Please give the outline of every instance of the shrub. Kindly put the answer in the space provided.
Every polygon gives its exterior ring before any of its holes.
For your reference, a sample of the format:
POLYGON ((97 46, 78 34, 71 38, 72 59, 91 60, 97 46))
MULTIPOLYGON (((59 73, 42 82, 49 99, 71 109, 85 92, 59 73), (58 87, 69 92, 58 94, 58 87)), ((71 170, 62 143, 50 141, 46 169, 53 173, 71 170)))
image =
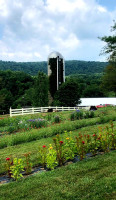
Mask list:
POLYGON ((58 115, 54 117, 54 121, 55 123, 59 123, 60 121, 60 117, 58 115))

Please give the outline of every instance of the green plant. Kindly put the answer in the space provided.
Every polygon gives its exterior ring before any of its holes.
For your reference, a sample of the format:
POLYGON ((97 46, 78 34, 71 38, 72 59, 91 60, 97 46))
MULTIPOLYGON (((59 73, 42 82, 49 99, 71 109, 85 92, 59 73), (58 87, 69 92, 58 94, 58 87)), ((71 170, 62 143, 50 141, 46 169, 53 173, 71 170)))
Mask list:
POLYGON ((69 134, 66 130, 65 133, 63 140, 64 141, 63 150, 64 157, 66 160, 70 160, 74 159, 76 153, 77 153, 76 149, 76 145, 75 141, 72 137, 72 133, 70 130, 69 134))
POLYGON ((54 117, 54 121, 55 123, 59 123, 60 121, 60 117, 58 115, 54 117))
POLYGON ((58 163, 61 167, 62 166, 65 160, 64 161, 63 147, 64 142, 62 140, 61 141, 59 136, 57 133, 56 138, 53 138, 54 143, 55 145, 57 157, 58 163))
POLYGON ((7 172, 8 177, 12 177, 10 176, 12 175, 10 167, 13 165, 13 161, 12 158, 8 157, 6 159, 5 168, 7 172))
POLYGON ((25 171, 26 169, 26 174, 30 174, 32 170, 32 165, 30 157, 30 152, 29 152, 25 154, 24 153, 25 158, 24 165, 25 171))
POLYGON ((46 145, 43 145, 41 149, 39 146, 39 153, 38 158, 40 165, 41 163, 44 168, 46 165, 47 152, 47 148, 46 145))
POLYGON ((15 179, 16 181, 20 180, 23 176, 21 172, 24 171, 24 167, 22 159, 14 158, 13 162, 13 166, 10 167, 11 173, 12 173, 11 177, 15 179))
POLYGON ((94 118, 95 114, 94 111, 90 111, 89 116, 89 118, 94 118))
POLYGON ((70 115, 70 120, 73 121, 75 120, 75 112, 72 112, 70 115))
POLYGON ((47 126, 47 121, 43 119, 39 118, 37 119, 29 119, 28 121, 30 129, 31 128, 39 128, 47 126))
POLYGON ((48 147, 48 152, 46 157, 46 161, 47 167, 48 168, 52 170, 58 165, 58 162, 56 158, 57 158, 56 152, 53 148, 51 144, 50 145, 49 149, 48 147))
POLYGON ((76 139, 77 153, 79 156, 81 161, 82 160, 85 158, 87 150, 87 145, 85 141, 84 142, 83 137, 80 133, 79 136, 80 137, 75 137, 76 139))

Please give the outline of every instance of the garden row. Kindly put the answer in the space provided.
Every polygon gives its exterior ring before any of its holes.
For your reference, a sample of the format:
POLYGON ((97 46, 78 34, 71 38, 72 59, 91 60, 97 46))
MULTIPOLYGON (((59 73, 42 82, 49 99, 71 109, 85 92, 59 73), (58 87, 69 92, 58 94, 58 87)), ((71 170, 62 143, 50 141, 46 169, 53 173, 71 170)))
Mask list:
POLYGON ((7 134, 15 133, 19 131, 27 131, 33 129, 41 128, 43 127, 47 127, 54 124, 55 123, 59 123, 63 122, 67 120, 71 120, 72 121, 81 119, 94 118, 95 114, 93 111, 83 111, 77 110, 73 112, 65 114, 65 117, 62 113, 58 113, 56 116, 56 113, 41 114, 34 116, 36 115, 31 115, 31 119, 30 116, 26 116, 21 117, 21 116, 14 118, 1 119, 0 122, 0 135, 7 134))
MULTIPOLYGON (((100 128, 98 133, 92 135, 86 134, 82 135, 81 133, 77 136, 75 138, 73 137, 71 132, 69 132, 65 131, 65 133, 63 137, 62 137, 58 135, 57 134, 55 138, 53 138, 53 145, 49 144, 48 146, 44 145, 41 147, 39 149, 37 157, 38 159, 38 165, 48 169, 52 170, 58 166, 60 166, 64 165, 67 161, 72 160, 74 160, 75 156, 77 160, 83 160, 88 154, 95 155, 99 152, 108 152, 111 150, 115 150, 116 148, 116 134, 114 131, 114 126, 112 120, 110 123, 110 129, 107 125, 105 129, 100 128)), ((19 179, 24 176, 22 175, 22 171, 25 171, 26 174, 30 174, 32 169, 32 165, 30 157, 30 153, 26 153, 25 155, 24 153, 25 161, 20 158, 15 158, 13 159, 9 157, 6 158, 6 165, 5 163, 7 173, 9 177, 11 177, 15 180, 19 180, 19 179)))
POLYGON ((116 115, 115 113, 111 115, 105 115, 95 118, 89 119, 85 119, 70 121, 65 121, 62 123, 58 123, 52 126, 39 129, 32 129, 25 132, 19 132, 14 134, 8 135, 4 135, 0 137, 0 149, 10 146, 11 146, 23 143, 29 142, 43 138, 45 138, 53 136, 57 134, 61 134, 65 131, 72 131, 78 129, 82 127, 84 127, 97 124, 101 124, 111 121, 109 120, 115 121, 116 119, 116 115))

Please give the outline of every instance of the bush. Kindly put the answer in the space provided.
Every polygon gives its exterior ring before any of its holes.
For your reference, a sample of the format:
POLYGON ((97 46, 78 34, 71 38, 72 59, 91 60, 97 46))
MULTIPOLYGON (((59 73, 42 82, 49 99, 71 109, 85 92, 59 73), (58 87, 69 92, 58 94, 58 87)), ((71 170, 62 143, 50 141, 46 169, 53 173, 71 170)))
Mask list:
POLYGON ((59 123, 60 121, 60 117, 58 115, 54 117, 54 121, 55 123, 59 123))

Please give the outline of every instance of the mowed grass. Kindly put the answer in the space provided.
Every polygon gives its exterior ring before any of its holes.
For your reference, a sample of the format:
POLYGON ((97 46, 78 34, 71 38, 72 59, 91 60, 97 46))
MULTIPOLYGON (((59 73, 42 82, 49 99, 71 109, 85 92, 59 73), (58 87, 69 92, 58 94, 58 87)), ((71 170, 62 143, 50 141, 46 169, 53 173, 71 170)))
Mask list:
POLYGON ((115 200, 116 198, 116 151, 112 151, 112 152, 94 157, 75 163, 55 169, 54 171, 42 172, 24 179, 18 182, 13 182, 0 186, 0 200, 17 200, 21 199, 30 200, 73 200, 115 200))

